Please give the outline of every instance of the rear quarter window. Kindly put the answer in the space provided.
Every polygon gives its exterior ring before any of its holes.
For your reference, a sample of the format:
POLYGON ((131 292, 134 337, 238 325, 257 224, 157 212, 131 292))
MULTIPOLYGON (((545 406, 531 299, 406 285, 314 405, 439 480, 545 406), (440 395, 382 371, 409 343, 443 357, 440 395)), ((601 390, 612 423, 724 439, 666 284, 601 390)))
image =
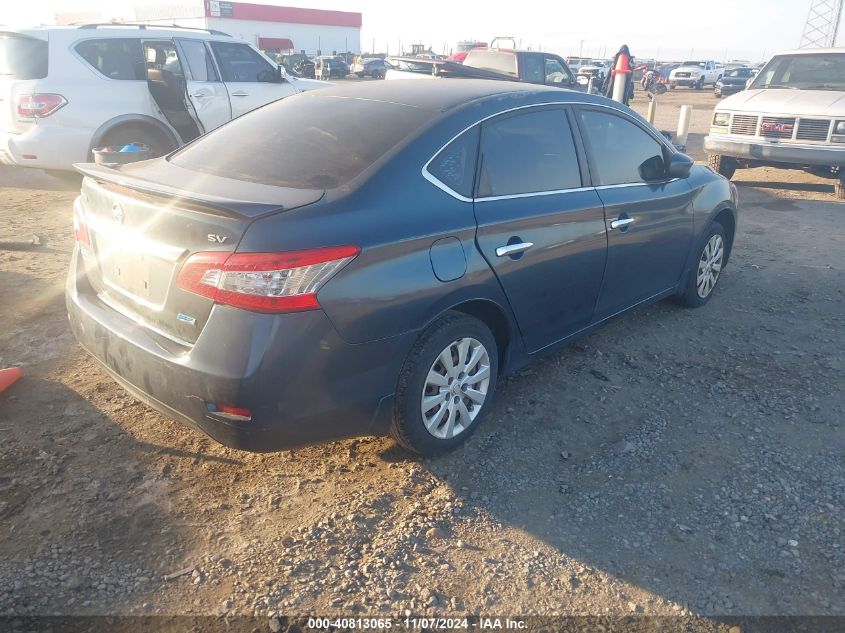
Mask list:
POLYGON ((449 144, 434 157, 427 169, 429 173, 442 183, 457 193, 467 198, 472 196, 475 176, 480 126, 474 126, 449 144))
POLYGON ((11 33, 0 33, 0 75, 10 76, 14 79, 23 80, 46 78, 48 72, 48 42, 28 36, 11 33))
POLYGON ((75 47, 76 52, 92 67, 108 78, 118 80, 146 80, 146 68, 140 40, 127 38, 110 38, 108 39, 95 39, 79 42, 75 47))

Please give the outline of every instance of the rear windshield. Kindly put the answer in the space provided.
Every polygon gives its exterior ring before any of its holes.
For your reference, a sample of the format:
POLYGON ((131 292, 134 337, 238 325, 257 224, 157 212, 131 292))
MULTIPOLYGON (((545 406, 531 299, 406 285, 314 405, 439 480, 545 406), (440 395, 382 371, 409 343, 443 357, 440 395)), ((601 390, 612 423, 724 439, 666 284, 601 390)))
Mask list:
POLYGON ((7 76, 21 80, 46 78, 48 70, 48 42, 23 35, 8 33, 0 33, 0 75, 7 76))
POLYGON ((283 99, 238 118, 187 146, 170 157, 174 164, 196 171, 257 183, 301 189, 330 189, 344 185, 362 173, 386 153, 399 144, 430 118, 428 111, 409 106, 377 101, 327 96, 302 95, 283 99))
POLYGON ((471 50, 465 60, 464 64, 473 67, 508 74, 514 76, 518 76, 516 55, 512 53, 484 50, 471 50))

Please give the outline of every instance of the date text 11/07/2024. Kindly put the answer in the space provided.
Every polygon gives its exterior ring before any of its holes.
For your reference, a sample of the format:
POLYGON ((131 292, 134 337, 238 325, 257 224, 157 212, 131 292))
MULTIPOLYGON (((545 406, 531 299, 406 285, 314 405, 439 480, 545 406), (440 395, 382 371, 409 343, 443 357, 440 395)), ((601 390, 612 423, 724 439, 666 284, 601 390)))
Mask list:
POLYGON ((363 617, 319 618, 309 618, 307 622, 307 628, 313 630, 339 629, 344 630, 388 630, 394 628, 412 630, 468 630, 472 629, 487 630, 521 630, 527 628, 526 621, 519 619, 487 617, 463 618, 435 618, 407 616, 403 618, 367 618, 363 617))

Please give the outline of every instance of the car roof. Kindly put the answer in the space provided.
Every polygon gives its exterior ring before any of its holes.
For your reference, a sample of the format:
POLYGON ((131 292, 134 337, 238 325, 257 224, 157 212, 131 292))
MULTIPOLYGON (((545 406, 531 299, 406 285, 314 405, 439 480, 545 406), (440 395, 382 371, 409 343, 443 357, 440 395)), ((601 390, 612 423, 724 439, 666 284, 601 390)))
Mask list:
POLYGON ((371 100, 409 106, 431 111, 446 111, 471 102, 487 98, 505 98, 511 96, 525 100, 534 96, 557 102, 596 102, 600 98, 582 93, 549 86, 518 82, 462 78, 447 78, 427 79, 406 79, 359 83, 345 83, 318 90, 305 92, 301 96, 312 98, 322 98, 327 97, 371 100))
POLYGON ((814 48, 798 49, 783 51, 776 53, 775 56, 782 55, 801 55, 825 53, 845 53, 845 47, 828 47, 826 48, 814 48))
POLYGON ((0 26, 0 31, 8 33, 18 33, 34 35, 41 33, 50 34, 61 34, 65 36, 77 35, 78 39, 97 38, 125 38, 129 37, 146 38, 165 36, 172 37, 177 36, 185 38, 199 38, 205 40, 241 41, 221 31, 189 28, 176 26, 136 24, 115 24, 63 25, 42 25, 23 28, 0 26))

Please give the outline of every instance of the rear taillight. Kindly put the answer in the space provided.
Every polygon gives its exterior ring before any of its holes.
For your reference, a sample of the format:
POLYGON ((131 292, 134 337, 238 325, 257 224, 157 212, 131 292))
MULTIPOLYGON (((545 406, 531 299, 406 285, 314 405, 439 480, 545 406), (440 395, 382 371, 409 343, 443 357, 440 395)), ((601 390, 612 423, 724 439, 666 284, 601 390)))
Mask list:
POLYGON ((181 269, 176 284, 183 290, 210 298, 216 302, 257 312, 278 313, 318 309, 317 292, 335 274, 361 252, 358 246, 341 246, 299 251, 272 253, 197 253, 189 257, 181 269))
POLYGON ((63 96, 56 94, 47 94, 39 93, 37 94, 25 94, 19 95, 17 103, 17 114, 22 117, 35 118, 43 118, 52 114, 68 103, 63 96))
POLYGON ((86 223, 83 208, 78 198, 74 203, 73 208, 73 226, 75 239, 82 245, 87 247, 91 245, 90 235, 86 223))

